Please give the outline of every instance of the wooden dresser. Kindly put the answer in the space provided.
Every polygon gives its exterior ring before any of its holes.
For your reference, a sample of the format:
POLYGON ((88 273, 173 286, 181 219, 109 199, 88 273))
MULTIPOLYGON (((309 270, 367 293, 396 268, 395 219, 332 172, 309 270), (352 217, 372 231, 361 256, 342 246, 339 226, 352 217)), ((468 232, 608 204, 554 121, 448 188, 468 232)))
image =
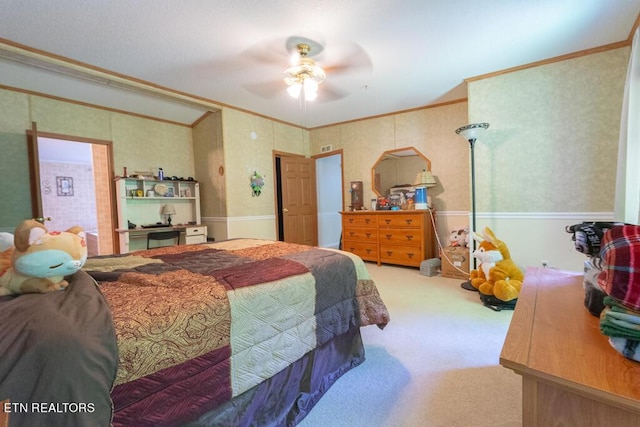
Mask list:
POLYGON ((579 273, 551 269, 529 268, 526 272, 524 282, 500 357, 500 364, 522 375, 523 426, 613 426, 620 427, 640 425, 640 363, 626 359, 609 345, 608 338, 600 332, 598 318, 591 315, 584 305, 583 276, 579 273))
POLYGON ((342 248, 359 256, 364 260, 382 263, 419 267, 422 260, 436 257, 433 226, 430 210, 409 210, 407 211, 365 211, 341 212, 342 218, 342 248))

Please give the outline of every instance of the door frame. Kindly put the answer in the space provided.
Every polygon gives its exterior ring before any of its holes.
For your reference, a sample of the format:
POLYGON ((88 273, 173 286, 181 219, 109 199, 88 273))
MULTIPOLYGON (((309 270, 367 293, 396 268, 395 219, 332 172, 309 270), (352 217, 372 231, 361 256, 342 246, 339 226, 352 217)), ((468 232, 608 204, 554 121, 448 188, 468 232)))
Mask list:
MULTIPOLYGON (((296 157, 305 158, 304 155, 274 150, 272 151, 273 169, 273 174, 275 218, 276 234, 276 240, 280 240, 281 225, 282 215, 280 203, 281 194, 280 193, 281 189, 279 182, 281 178, 279 175, 277 165, 278 158, 283 157, 296 157)), ((320 158, 336 155, 340 155, 341 183, 341 203, 342 209, 344 209, 345 203, 344 180, 344 153, 342 149, 332 151, 310 156, 310 159, 316 161, 320 158)), ((316 217, 318 212, 317 199, 316 201, 316 217)), ((316 223, 316 236, 318 231, 317 221, 316 223)), ((318 180, 316 168, 316 182, 318 180)))
MULTIPOLYGON (((320 158, 329 157, 336 155, 340 155, 341 184, 341 203, 342 209, 344 209, 345 203, 345 195, 344 190, 345 186, 344 175, 344 154, 343 149, 340 149, 332 151, 323 153, 311 156, 311 158, 316 160, 320 158)), ((318 178, 316 173, 316 179, 318 178)))
MULTIPOLYGON (((338 149, 332 151, 314 155, 310 157, 315 160, 316 164, 316 177, 317 183, 323 177, 318 175, 318 160, 324 158, 328 157, 339 156, 340 170, 340 211, 344 211, 345 203, 345 197, 344 160, 344 154, 343 149, 338 149)), ((320 218, 318 218, 318 241, 320 244, 320 218)), ((318 212, 321 212, 321 206, 317 203, 318 212)), ((341 248, 341 236, 338 243, 338 248, 341 248)), ((340 228, 340 237, 343 231, 340 228)), ((318 192, 318 200, 320 199, 320 195, 318 192)))
POLYGON ((110 174, 109 180, 110 184, 108 188, 109 196, 111 203, 111 210, 110 214, 113 227, 111 229, 114 253, 120 253, 119 242, 119 236, 116 230, 117 226, 117 205, 115 197, 115 183, 113 153, 113 146, 112 141, 48 132, 44 132, 38 131, 36 122, 32 122, 32 128, 26 131, 27 137, 30 171, 32 210, 33 218, 43 217, 42 196, 41 198, 40 161, 38 151, 38 137, 93 144, 106 146, 108 163, 107 168, 110 174))
POLYGON ((274 198, 275 217, 276 235, 276 240, 280 240, 280 233, 285 230, 281 230, 282 215, 281 202, 281 177, 278 171, 277 163, 281 157, 290 157, 305 158, 305 156, 300 154, 285 152, 276 150, 272 150, 272 160, 273 164, 272 168, 273 172, 274 198))

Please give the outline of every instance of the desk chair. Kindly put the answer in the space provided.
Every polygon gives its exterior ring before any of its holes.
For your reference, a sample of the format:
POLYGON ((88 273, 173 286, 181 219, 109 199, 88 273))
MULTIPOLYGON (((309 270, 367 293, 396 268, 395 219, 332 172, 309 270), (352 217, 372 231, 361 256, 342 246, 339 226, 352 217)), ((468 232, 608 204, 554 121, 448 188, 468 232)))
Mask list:
POLYGON ((169 246, 178 245, 180 244, 180 230, 171 230, 173 231, 151 232, 147 234, 147 249, 150 249, 150 241, 158 241, 175 240, 170 245, 164 244, 158 245, 153 247, 169 246))

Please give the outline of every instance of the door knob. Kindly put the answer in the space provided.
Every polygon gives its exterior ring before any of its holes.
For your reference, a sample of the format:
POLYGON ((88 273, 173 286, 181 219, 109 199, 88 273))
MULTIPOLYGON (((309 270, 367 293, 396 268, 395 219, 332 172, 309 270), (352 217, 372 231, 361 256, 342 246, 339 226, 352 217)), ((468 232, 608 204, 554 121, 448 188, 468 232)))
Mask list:
POLYGON ((288 209, 287 208, 283 208, 282 211, 286 213, 287 211, 288 213, 288 209))

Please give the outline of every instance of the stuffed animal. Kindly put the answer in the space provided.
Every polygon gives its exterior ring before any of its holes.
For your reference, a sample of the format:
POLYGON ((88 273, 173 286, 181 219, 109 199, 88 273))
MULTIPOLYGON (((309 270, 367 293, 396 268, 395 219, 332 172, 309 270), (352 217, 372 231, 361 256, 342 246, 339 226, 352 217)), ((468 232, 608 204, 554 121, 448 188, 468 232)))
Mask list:
POLYGON ((497 238, 493 232, 489 227, 485 227, 483 235, 474 234, 474 239, 479 242, 479 247, 474 251, 473 256, 480 261, 477 269, 471 271, 470 279, 471 285, 484 295, 492 295, 503 301, 510 301, 516 299, 519 295, 524 277, 524 274, 511 258, 509 250, 506 244, 497 238))
POLYGON ((251 179, 252 196, 260 196, 262 189, 264 185, 264 177, 256 172, 254 170, 254 173, 251 179))
POLYGON ((468 247, 469 241, 469 227, 464 227, 462 228, 455 228, 451 230, 451 233, 449 238, 451 247, 468 247))
POLYGON ((13 294, 30 293, 45 293, 65 288, 69 283, 63 278, 80 270, 86 261, 87 255, 86 235, 81 227, 75 226, 63 232, 49 232, 42 223, 34 220, 25 220, 17 227, 13 236, 9 233, 3 233, 0 237, 0 296, 13 294))

